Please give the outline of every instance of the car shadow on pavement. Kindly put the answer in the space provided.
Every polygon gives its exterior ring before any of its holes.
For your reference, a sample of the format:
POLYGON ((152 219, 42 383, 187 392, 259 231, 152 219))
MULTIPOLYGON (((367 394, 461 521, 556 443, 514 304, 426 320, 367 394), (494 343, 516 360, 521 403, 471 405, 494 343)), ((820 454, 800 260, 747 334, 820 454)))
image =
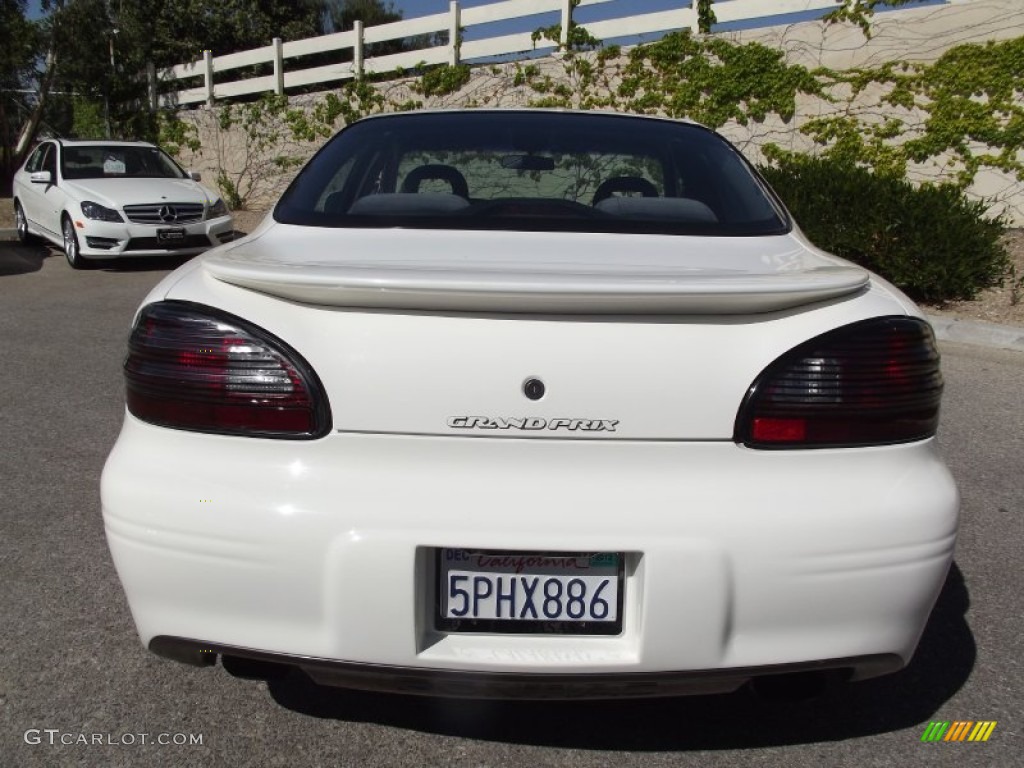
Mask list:
POLYGON ((194 258, 193 254, 186 256, 167 256, 137 257, 118 259, 99 260, 88 266, 92 269, 100 269, 107 272, 134 272, 161 271, 170 272, 194 258))
POLYGON ((25 245, 15 241, 0 241, 0 276, 25 274, 41 270, 44 261, 50 254, 50 249, 40 244, 31 244, 25 245))
MULTIPOLYGON (((25 274, 40 271, 45 260, 52 257, 64 261, 64 253, 59 249, 43 243, 22 244, 16 241, 0 241, 0 277, 12 275, 25 274)), ((170 272, 195 257, 194 256, 166 256, 140 257, 128 259, 111 259, 86 261, 82 271, 102 270, 108 272, 136 272, 159 271, 170 272)))
POLYGON ((746 689, 725 695, 638 700, 549 702, 467 701, 349 691, 318 686, 297 670, 267 684, 272 696, 281 705, 296 712, 316 717, 372 723, 442 735, 519 744, 597 750, 656 751, 735 749, 840 740, 915 727, 925 722, 964 685, 974 665, 977 647, 964 617, 970 601, 962 573, 954 563, 911 665, 898 673, 863 682, 835 686, 818 698, 803 701, 765 700, 746 689))

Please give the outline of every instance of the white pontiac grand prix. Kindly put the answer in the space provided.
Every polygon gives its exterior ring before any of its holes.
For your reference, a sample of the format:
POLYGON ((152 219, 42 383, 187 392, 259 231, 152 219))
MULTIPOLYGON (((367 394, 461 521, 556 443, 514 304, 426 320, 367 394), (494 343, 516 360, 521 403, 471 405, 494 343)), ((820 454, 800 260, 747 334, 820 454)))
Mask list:
POLYGON ((468 697, 616 697, 730 691, 751 680, 824 673, 855 680, 900 670, 913 654, 952 560, 959 512, 958 491, 935 446, 942 382, 934 335, 916 307, 891 284, 808 243, 774 194, 730 144, 700 125, 636 116, 538 111, 423 112, 380 116, 354 123, 319 150, 252 235, 210 251, 167 276, 145 299, 134 321, 125 367, 128 414, 102 477, 102 505, 109 545, 142 641, 154 653, 186 662, 297 666, 317 681, 358 688, 468 697))

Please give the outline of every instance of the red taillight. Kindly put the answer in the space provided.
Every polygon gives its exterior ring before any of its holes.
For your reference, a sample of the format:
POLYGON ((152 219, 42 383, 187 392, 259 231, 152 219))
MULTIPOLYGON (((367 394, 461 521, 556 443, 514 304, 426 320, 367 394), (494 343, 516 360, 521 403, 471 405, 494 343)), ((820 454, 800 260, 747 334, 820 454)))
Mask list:
POLYGON ((755 448, 839 447, 889 444, 919 440, 935 435, 943 384, 939 366, 939 356, 930 326, 917 318, 885 317, 851 324, 814 338, 779 358, 761 373, 748 392, 737 419, 735 440, 755 448))
POLYGON ((141 420, 171 428, 226 434, 300 439, 321 437, 331 428, 326 396, 312 369, 295 351, 266 332, 242 320, 210 308, 182 302, 161 302, 144 307, 131 334, 125 368, 128 410, 141 420))

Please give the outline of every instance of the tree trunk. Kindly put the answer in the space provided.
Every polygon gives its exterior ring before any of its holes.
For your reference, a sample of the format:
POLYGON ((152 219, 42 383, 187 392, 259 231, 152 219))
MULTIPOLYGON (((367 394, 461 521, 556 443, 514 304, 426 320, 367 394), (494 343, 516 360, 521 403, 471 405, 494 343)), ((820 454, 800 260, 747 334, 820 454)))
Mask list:
POLYGON ((32 148, 45 108, 49 91, 56 71, 57 55, 55 48, 55 39, 51 37, 50 49, 47 54, 45 71, 40 83, 39 92, 36 104, 23 127, 12 157, 12 164, 15 168, 20 165, 28 151, 32 148))
POLYGON ((49 92, 56 73, 58 59, 57 44, 60 15, 64 5, 64 0, 56 0, 51 19, 50 36, 46 58, 46 66, 40 82, 37 103, 23 126, 16 146, 10 160, 11 168, 20 166, 28 152, 33 147, 36 135, 43 116, 49 92))
POLYGON ((12 192, 12 178, 15 168, 11 151, 11 138, 8 125, 4 99, 0 98, 0 136, 0 173, 0 197, 10 197, 12 192))

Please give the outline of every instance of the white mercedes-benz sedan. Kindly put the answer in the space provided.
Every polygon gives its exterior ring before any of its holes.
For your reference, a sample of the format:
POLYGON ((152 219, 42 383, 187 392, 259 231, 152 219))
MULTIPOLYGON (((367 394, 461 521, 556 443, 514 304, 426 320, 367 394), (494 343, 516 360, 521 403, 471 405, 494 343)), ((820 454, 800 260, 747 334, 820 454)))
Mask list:
POLYGON ((23 244, 37 235, 62 247, 70 266, 77 269, 93 265, 96 260, 138 256, 182 256, 196 254, 234 238, 233 219, 223 201, 156 146, 143 142, 55 140, 42 141, 13 177, 13 194, 17 235, 23 244))
POLYGON ((468 697, 634 697, 735 690, 752 679, 826 674, 856 680, 900 670, 914 652, 952 560, 960 507, 957 490, 935 444, 943 382, 933 333, 914 304, 885 280, 813 247, 742 155, 716 133, 694 124, 637 116, 528 110, 423 112, 378 116, 349 125, 315 155, 255 232, 179 267, 148 294, 133 321, 125 364, 128 413, 101 480, 103 515, 111 552, 143 644, 159 655, 202 666, 217 661, 298 667, 317 681, 356 688, 468 697))

